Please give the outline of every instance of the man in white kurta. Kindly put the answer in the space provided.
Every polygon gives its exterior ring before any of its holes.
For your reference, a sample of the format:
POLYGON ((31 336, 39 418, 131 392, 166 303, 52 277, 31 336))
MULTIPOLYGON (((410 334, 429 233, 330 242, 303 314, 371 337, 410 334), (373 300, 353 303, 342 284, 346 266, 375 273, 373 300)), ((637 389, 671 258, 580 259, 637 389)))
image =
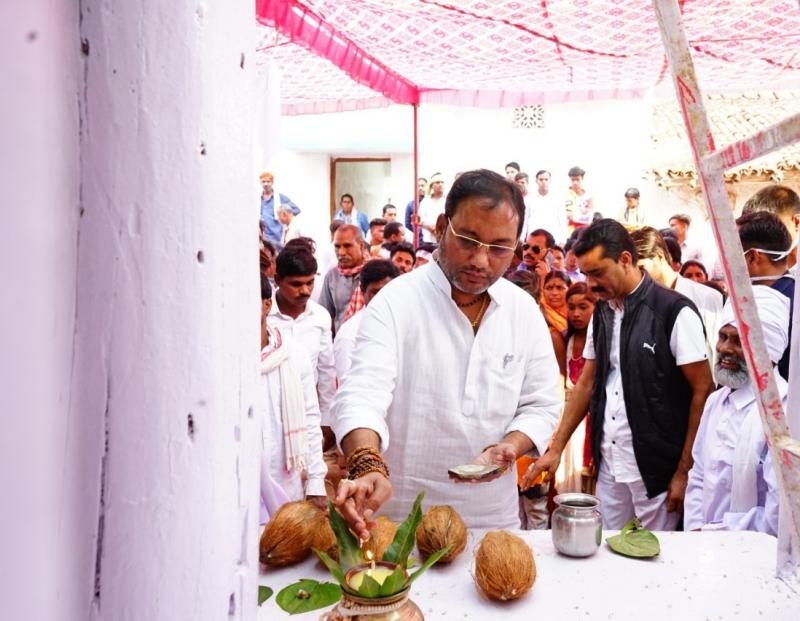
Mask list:
POLYGON ((567 239, 567 224, 563 198, 559 198, 550 188, 550 172, 541 169, 536 175, 536 188, 529 191, 525 201, 529 209, 522 239, 524 241, 530 233, 537 229, 543 229, 549 231, 560 245, 567 239))
MULTIPOLYGON (((342 378, 346 377, 352 364, 352 356, 356 339, 364 313, 364 308, 342 324, 334 341, 333 348, 337 377, 342 378)), ((369 305, 376 295, 392 280, 401 274, 393 263, 386 259, 374 259, 366 263, 361 273, 359 285, 364 296, 365 308, 369 305)))
POLYGON ((546 447, 560 411, 557 384, 558 373, 545 320, 530 296, 503 278, 488 289, 491 300, 477 335, 450 298, 450 285, 438 264, 433 262, 393 282, 364 311, 350 371, 334 402, 334 431, 339 439, 354 429, 366 427, 378 431, 393 480, 394 496, 384 506, 383 513, 394 519, 403 519, 420 490, 426 491, 426 504, 449 504, 457 510, 469 527, 519 528, 518 493, 513 473, 479 486, 455 484, 448 479, 448 468, 473 461, 486 445, 500 441, 506 433, 516 430, 526 434, 537 447, 546 447))
MULTIPOLYGON (((322 433, 320 425, 320 414, 314 377, 306 351, 291 337, 283 334, 278 330, 272 330, 272 337, 281 341, 281 346, 289 349, 289 357, 294 368, 299 374, 303 390, 303 398, 305 407, 306 435, 309 447, 305 481, 300 470, 291 471, 286 468, 287 460, 281 406, 281 389, 280 370, 262 375, 266 413, 265 425, 269 427, 270 446, 264 448, 272 453, 269 462, 270 474, 275 482, 279 484, 291 500, 301 500, 306 497, 326 497, 325 480, 327 469, 322 456, 322 433)), ((267 356, 271 348, 267 345, 262 352, 262 359, 267 356)))
POLYGON ((270 324, 279 328, 284 335, 289 337, 302 347, 308 356, 316 386, 323 425, 329 426, 328 416, 330 403, 335 393, 337 381, 335 367, 330 315, 323 307, 309 299, 305 303, 305 309, 295 317, 288 313, 282 312, 278 300, 274 299, 269 319, 270 324))
MULTIPOLYGON (((729 303, 724 309, 717 347, 716 379, 722 386, 708 398, 693 449, 694 465, 690 471, 685 501, 685 529, 690 530, 751 530, 777 535, 779 492, 758 409, 756 395, 742 353, 732 309, 729 303)), ((753 290, 770 358, 775 363, 780 359, 788 341, 789 303, 787 298, 769 287, 758 285, 753 290)), ((773 372, 784 410, 787 405, 788 385, 775 368, 773 372)))
POLYGON ((263 394, 262 448, 260 478, 262 504, 261 519, 262 524, 284 501, 309 499, 322 509, 326 504, 325 478, 327 472, 322 453, 322 433, 316 383, 307 352, 291 336, 282 334, 279 329, 268 326, 269 313, 273 303, 271 286, 267 278, 261 277, 261 371, 263 394))
MULTIPOLYGON (((355 347, 352 366, 331 407, 333 428, 344 449, 351 433, 377 439, 391 474, 391 497, 381 506, 381 512, 396 520, 406 516, 417 493, 425 491, 427 505, 446 504, 453 506, 469 527, 519 528, 518 496, 513 467, 495 480, 472 484, 456 484, 448 478, 448 469, 480 460, 512 467, 515 453, 546 447, 562 407, 557 386, 558 370, 547 326, 534 301, 524 291, 500 277, 508 267, 525 212, 518 186, 489 171, 472 171, 461 175, 451 190, 440 235, 442 242, 437 260, 388 284, 364 312, 355 347), (485 191, 488 185, 497 193, 489 197, 470 193, 485 191)), ((383 478, 350 480, 352 489, 342 488, 336 502, 341 505, 360 493, 372 494, 383 478)), ((350 511, 345 511, 360 534, 364 529, 350 511)))

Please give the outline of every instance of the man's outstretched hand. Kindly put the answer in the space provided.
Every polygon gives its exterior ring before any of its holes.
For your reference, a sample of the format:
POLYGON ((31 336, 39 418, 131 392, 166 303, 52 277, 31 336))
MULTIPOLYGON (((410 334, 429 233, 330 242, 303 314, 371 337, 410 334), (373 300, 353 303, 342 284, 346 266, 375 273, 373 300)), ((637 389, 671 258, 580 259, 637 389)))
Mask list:
POLYGON ((487 448, 474 460, 474 464, 489 465, 496 465, 501 469, 493 475, 478 479, 466 480, 455 477, 451 475, 450 479, 457 483, 483 483, 493 481, 506 474, 507 470, 515 465, 517 456, 516 450, 512 444, 508 443, 501 443, 487 448))
POLYGON ((535 484, 542 473, 546 473, 545 481, 553 479, 560 463, 561 457, 561 452, 553 449, 548 449, 543 456, 539 457, 529 468, 523 479, 523 484, 520 488, 525 491, 535 484))
POLYGON ((388 478, 377 472, 372 472, 354 480, 342 479, 339 484, 334 503, 354 533, 361 539, 366 540, 370 538, 369 528, 373 525, 372 517, 392 495, 392 487, 388 478))

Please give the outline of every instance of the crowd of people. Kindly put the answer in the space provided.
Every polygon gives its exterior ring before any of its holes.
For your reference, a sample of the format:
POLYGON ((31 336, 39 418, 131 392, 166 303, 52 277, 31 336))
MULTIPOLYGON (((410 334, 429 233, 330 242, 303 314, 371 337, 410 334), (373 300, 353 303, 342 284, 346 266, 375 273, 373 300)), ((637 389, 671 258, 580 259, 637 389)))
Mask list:
MULTIPOLYGON (((330 225, 331 242, 319 245, 292 226, 299 209, 287 196, 275 191, 273 175, 262 173, 261 219, 262 369, 266 385, 262 495, 267 515, 288 499, 307 498, 323 507, 330 497, 358 535, 365 539, 377 511, 401 519, 421 489, 430 503, 453 505, 470 527, 547 528, 555 492, 584 491, 600 498, 605 528, 619 529, 635 515, 651 530, 746 529, 777 533, 777 485, 739 335, 718 264, 709 269, 689 232, 692 219, 684 213, 671 216, 668 228, 654 229, 654 213, 639 206, 639 189, 627 188, 618 218, 603 218, 583 183, 586 172, 578 166, 569 169, 570 184, 563 201, 551 195, 549 170, 538 170, 532 183, 516 162, 509 162, 503 175, 483 169, 459 173, 446 194, 441 173, 418 181, 419 196, 407 204, 402 223, 395 205, 384 205, 381 217, 370 220, 345 193, 330 225), (477 485, 459 485, 447 471, 466 462, 500 467, 477 485)), ((737 224, 779 392, 786 403, 800 197, 787 186, 769 185, 747 200, 737 224)))

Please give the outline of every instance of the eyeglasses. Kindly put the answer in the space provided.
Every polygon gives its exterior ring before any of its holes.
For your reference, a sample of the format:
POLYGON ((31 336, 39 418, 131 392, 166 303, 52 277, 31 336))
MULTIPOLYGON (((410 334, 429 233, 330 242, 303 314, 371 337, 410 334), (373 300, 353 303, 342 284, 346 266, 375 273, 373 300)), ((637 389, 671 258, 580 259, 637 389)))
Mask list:
POLYGON ((539 254, 542 250, 541 246, 536 245, 532 245, 527 243, 524 243, 522 247, 524 251, 528 251, 526 250, 531 249, 535 254, 539 254))
POLYGON ((455 238, 458 245, 463 251, 473 252, 482 248, 486 248, 490 256, 494 258, 501 259, 509 257, 515 251, 514 247, 505 246, 493 244, 488 244, 467 236, 461 235, 455 232, 449 219, 448 220, 448 226, 451 233, 455 238))

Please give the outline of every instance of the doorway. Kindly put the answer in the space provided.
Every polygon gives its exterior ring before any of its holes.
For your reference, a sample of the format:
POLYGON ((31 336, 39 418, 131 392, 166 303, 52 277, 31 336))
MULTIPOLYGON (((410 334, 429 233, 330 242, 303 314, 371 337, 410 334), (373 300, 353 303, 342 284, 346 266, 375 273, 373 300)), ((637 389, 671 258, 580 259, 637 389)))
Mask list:
POLYGON ((339 207, 339 198, 342 194, 347 193, 353 196, 356 209, 366 214, 369 220, 381 216, 383 206, 390 201, 391 160, 388 156, 377 158, 331 158, 330 178, 330 210, 331 220, 339 207))

